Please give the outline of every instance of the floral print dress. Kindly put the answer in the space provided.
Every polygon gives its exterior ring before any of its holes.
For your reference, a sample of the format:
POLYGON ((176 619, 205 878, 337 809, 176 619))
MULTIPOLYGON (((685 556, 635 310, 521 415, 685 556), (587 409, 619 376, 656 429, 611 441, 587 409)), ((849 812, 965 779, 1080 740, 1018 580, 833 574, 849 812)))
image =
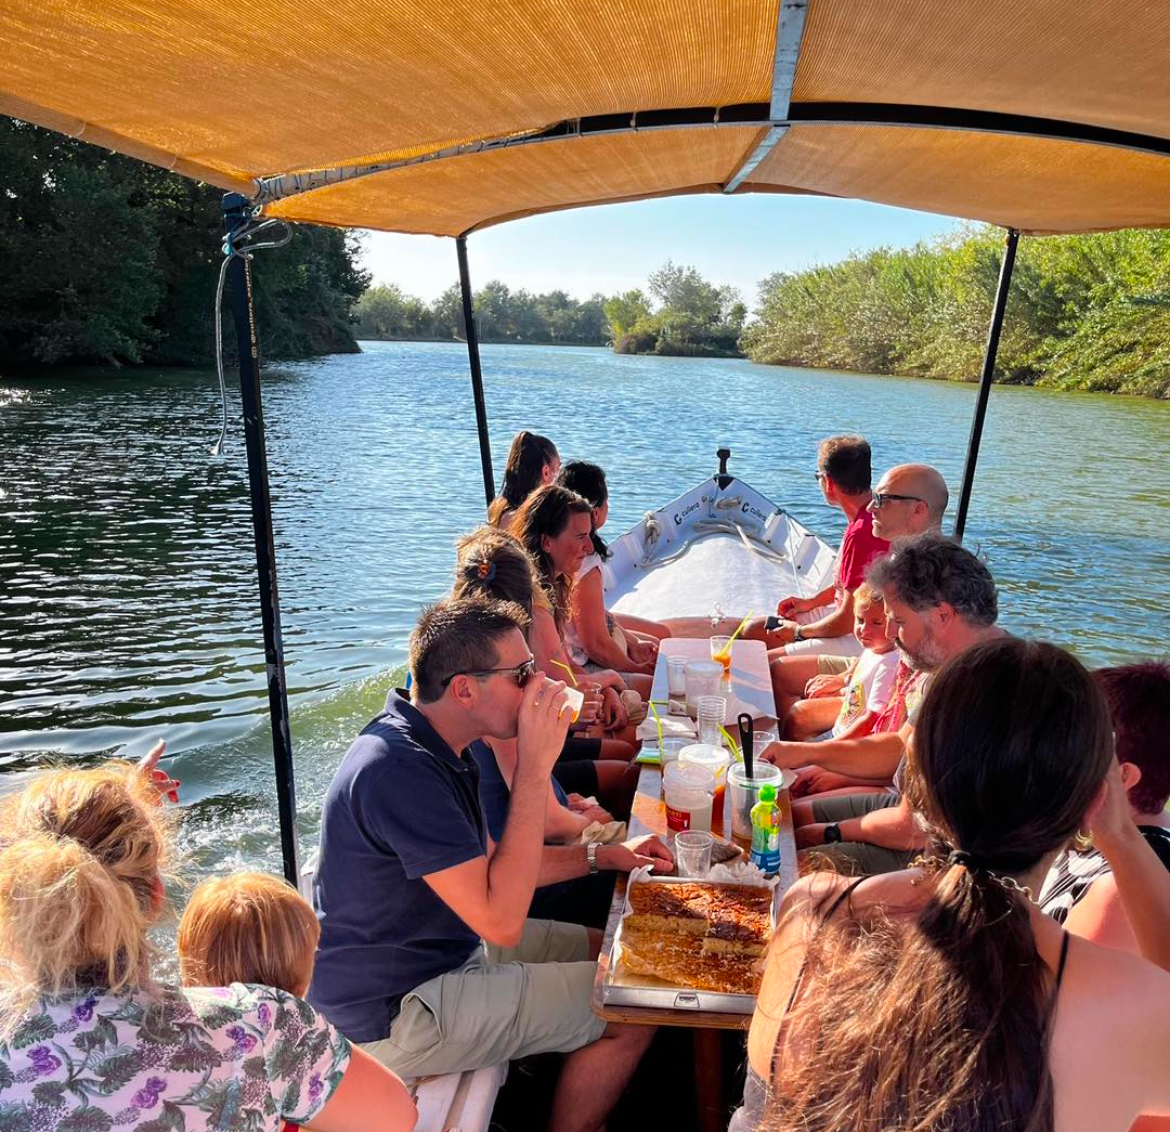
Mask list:
POLYGON ((0 1132, 208 1132, 227 1128, 244 1132, 273 1132, 285 1121, 308 1124, 335 1092, 349 1064, 350 1044, 308 1004, 285 992, 266 987, 236 984, 228 988, 181 988, 166 986, 114 996, 100 991, 80 992, 66 999, 43 999, 0 1046, 0 1132))

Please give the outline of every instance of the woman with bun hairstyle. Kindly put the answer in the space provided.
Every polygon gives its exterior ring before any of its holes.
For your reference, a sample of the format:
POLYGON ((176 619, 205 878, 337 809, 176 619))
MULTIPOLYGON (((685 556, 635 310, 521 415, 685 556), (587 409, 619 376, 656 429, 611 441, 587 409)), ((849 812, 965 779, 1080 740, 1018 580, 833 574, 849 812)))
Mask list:
POLYGON ((488 523, 505 530, 509 529, 517 511, 531 493, 544 484, 552 483, 556 478, 561 465, 556 447, 548 438, 526 431, 521 431, 515 436, 509 451, 500 493, 488 508, 488 523))
POLYGON ((1109 715, 1103 697, 1079 661, 1052 645, 1007 638, 973 646, 941 667, 922 705, 909 755, 907 789, 932 845, 919 868, 858 880, 818 873, 800 880, 786 897, 783 922, 771 950, 749 1038, 750 1078, 734 1130, 761 1127, 780 1132, 848 1132, 882 1129, 946 1132, 1127 1132, 1138 1113, 1170 1114, 1170 975, 1142 959, 1071 936, 1036 906, 1035 894, 1053 860, 1086 822, 1096 839, 1110 843, 1130 836, 1132 824, 1114 755, 1109 715))
POLYGON ((348 1041, 306 1003, 283 991, 261 986, 183 988, 155 981, 151 971, 154 954, 147 935, 163 911, 170 830, 148 761, 140 766, 117 761, 89 770, 49 770, 0 804, 0 1108, 6 1128, 68 1128, 166 1127, 195 1132, 229 1127, 274 1132, 287 1120, 324 1132, 370 1129, 409 1132, 416 1119, 414 1104, 401 1081, 348 1041))

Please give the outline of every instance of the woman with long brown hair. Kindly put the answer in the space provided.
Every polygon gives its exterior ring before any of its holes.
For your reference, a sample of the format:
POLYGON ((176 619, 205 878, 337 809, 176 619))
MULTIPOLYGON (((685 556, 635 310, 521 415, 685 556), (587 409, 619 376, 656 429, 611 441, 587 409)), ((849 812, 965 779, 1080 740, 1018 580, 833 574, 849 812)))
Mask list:
POLYGON ((1170 976, 1143 960, 1071 937, 1037 908, 1033 896, 1052 861, 1085 822, 1106 844, 1129 834, 1105 702, 1082 665, 1055 646, 1009 638, 974 646, 939 671, 922 707, 909 756, 908 790, 933 845, 921 868, 855 881, 819 873, 793 886, 768 964, 749 1039, 750 1084, 733 1129, 763 1127, 776 1132, 1125 1132, 1139 1112, 1170 1113, 1170 976))
POLYGON ((516 434, 510 448, 500 494, 488 507, 488 523, 506 530, 510 527, 518 509, 534 490, 555 480, 560 470, 560 459, 555 445, 547 438, 524 430, 516 434))
POLYGON ((216 988, 182 988, 154 981, 151 971, 154 952, 148 936, 165 906, 163 880, 169 849, 169 827, 150 777, 151 766, 114 762, 88 770, 50 770, 0 805, 0 1111, 4 1127, 102 1129, 119 1126, 184 1128, 194 1132, 230 1127, 275 1132, 285 1120, 327 1132, 367 1129, 408 1132, 416 1120, 415 1106, 401 1081, 348 1041, 308 1004, 278 989, 240 984, 216 988))

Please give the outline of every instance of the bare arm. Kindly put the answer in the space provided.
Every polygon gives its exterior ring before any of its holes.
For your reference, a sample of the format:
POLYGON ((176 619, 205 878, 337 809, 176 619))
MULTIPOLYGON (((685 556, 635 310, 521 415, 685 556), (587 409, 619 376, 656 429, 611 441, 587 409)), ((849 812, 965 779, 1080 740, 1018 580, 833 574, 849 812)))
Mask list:
MULTIPOLYGON (((589 825, 589 820, 573 812, 560 802, 550 780, 547 791, 545 827, 545 842, 566 843, 578 841, 581 832, 589 825)), ((517 763, 516 740, 489 739, 487 744, 494 754, 498 768, 510 791, 517 763)))
POLYGON ((520 705, 516 768, 514 772, 508 818, 501 841, 489 858, 483 856, 423 877, 433 890, 470 928, 491 943, 506 947, 518 945, 541 865, 550 771, 564 744, 571 713, 564 709, 563 684, 534 677, 528 682, 520 705))
POLYGON ((912 808, 904 797, 896 806, 874 811, 839 823, 842 839, 848 841, 863 842, 888 849, 907 850, 925 847, 926 841, 925 835, 915 822, 912 808))
POLYGON ((601 571, 595 568, 578 581, 573 592, 573 619, 581 642, 592 661, 597 664, 620 671, 634 671, 638 668, 623 649, 613 639, 608 630, 604 600, 601 571))
POLYGON ((337 1089, 311 1123, 311 1127, 317 1132, 409 1132, 417 1123, 417 1111, 414 1102, 402 1081, 393 1073, 356 1045, 352 1045, 350 1061, 337 1089))
POLYGON ((783 741, 769 745, 760 756, 765 760, 783 768, 794 768, 807 765, 812 761, 825 769, 877 782, 889 782, 905 750, 901 732, 883 732, 854 739, 837 738, 814 744, 783 741))
MULTIPOLYGON (((629 872, 636 868, 650 865, 655 873, 668 873, 673 866, 673 857, 658 838, 651 836, 636 839, 620 844, 598 846, 597 864, 600 871, 629 872)), ((587 875, 588 871, 586 846, 545 846, 537 886, 542 886, 587 875)))
MULTIPOLYGON (((802 626, 803 637, 828 638, 851 634, 853 627, 853 591, 847 591, 844 600, 829 614, 807 625, 802 626)), ((834 591, 829 590, 829 597, 833 597, 834 591)), ((818 608, 815 604, 809 608, 818 608)))

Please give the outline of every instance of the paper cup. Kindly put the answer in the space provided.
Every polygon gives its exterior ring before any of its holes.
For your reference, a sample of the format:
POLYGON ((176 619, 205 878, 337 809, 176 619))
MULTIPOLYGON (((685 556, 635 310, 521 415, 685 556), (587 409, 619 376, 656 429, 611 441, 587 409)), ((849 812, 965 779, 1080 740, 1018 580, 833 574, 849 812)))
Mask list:
POLYGON ((571 686, 567 686, 564 690, 566 705, 572 712, 572 722, 576 722, 578 719, 584 704, 585 698, 584 694, 577 688, 571 686))

